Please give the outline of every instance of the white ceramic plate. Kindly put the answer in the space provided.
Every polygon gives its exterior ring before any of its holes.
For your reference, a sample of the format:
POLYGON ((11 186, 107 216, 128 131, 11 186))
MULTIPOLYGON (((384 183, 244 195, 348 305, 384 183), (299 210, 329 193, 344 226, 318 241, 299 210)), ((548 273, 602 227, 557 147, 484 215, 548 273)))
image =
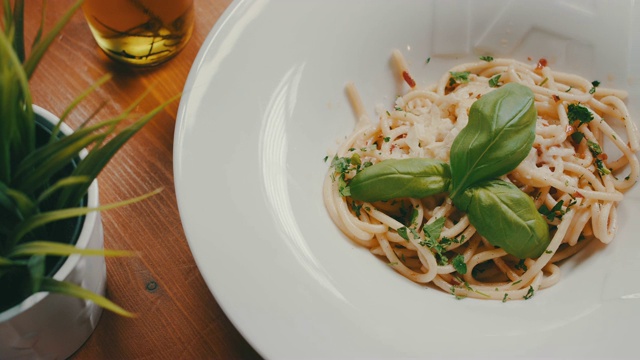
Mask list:
POLYGON ((386 357, 590 357, 631 356, 636 353, 637 328, 640 317, 640 244, 637 240, 640 224, 634 220, 640 210, 640 191, 636 187, 619 207, 620 232, 610 247, 594 246, 561 266, 563 277, 559 285, 539 293, 527 301, 497 302, 455 298, 450 295, 409 282, 342 235, 329 218, 322 203, 321 187, 328 164, 322 160, 353 127, 355 120, 344 91, 345 82, 354 80, 370 112, 378 102, 390 106, 397 92, 390 64, 391 49, 400 49, 408 59, 412 75, 420 85, 431 83, 450 67, 488 53, 533 62, 544 57, 554 69, 578 73, 603 85, 630 90, 629 105, 637 120, 640 116, 640 6, 632 1, 522 1, 243 1, 234 2, 209 34, 190 73, 180 107, 175 138, 175 179, 179 206, 186 235, 204 279, 231 321, 260 353, 268 358, 341 357, 377 358, 386 357))

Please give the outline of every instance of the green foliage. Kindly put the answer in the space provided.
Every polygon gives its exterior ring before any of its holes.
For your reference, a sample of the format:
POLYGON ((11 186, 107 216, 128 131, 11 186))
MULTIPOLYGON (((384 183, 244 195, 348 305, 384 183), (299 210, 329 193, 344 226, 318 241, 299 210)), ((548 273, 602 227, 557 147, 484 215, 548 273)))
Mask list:
POLYGON ((537 116, 532 92, 529 88, 516 83, 509 83, 498 89, 486 94, 472 105, 469 114, 469 122, 456 138, 451 146, 452 198, 472 184, 497 177, 514 170, 528 154, 531 149, 535 136, 535 127, 537 116))
POLYGON ((72 284, 53 280, 50 273, 54 260, 73 254, 88 256, 128 256, 132 253, 118 251, 77 249, 68 235, 74 231, 62 231, 63 227, 74 227, 88 212, 104 210, 136 202, 156 193, 157 191, 129 200, 96 208, 88 208, 83 203, 90 185, 113 156, 126 142, 170 102, 178 97, 171 99, 130 124, 124 125, 132 110, 143 100, 138 98, 122 115, 94 124, 84 124, 70 136, 59 136, 59 126, 77 105, 98 86, 109 79, 107 75, 73 101, 62 115, 61 120, 47 135, 38 126, 32 105, 29 80, 49 46, 84 0, 77 0, 48 33, 43 33, 42 22, 27 58, 24 43, 23 18, 24 0, 14 0, 13 9, 10 0, 3 0, 4 26, 0 34, 0 313, 15 306, 33 293, 44 291, 55 292, 91 300, 112 311, 127 316, 131 314, 105 298, 72 284), (78 157, 79 151, 85 148, 91 149, 83 160, 78 157), (59 238, 62 232, 67 238, 59 238))
POLYGON ((368 167, 359 172, 351 181, 349 185, 352 199, 373 202, 405 197, 420 198, 433 195, 447 191, 449 187, 451 178, 449 165, 438 160, 421 158, 409 158, 405 159, 391 159, 385 160, 373 166, 368 167))
POLYGON ((550 241, 548 226, 545 220, 538 212, 532 199, 513 184, 500 180, 489 180, 466 189, 457 199, 456 206, 467 213, 469 220, 480 234, 486 238, 492 245, 501 247, 508 253, 521 259, 538 257, 544 252, 550 241))

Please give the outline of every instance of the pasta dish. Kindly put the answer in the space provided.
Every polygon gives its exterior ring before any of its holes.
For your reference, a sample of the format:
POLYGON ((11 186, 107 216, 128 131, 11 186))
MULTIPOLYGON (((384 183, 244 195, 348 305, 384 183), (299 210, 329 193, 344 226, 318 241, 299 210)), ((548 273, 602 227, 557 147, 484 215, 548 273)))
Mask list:
POLYGON ((414 282, 436 287, 455 296, 506 301, 531 298, 538 290, 552 286, 560 280, 559 262, 575 254, 593 241, 611 242, 617 230, 616 206, 637 180, 640 169, 636 153, 640 148, 640 136, 625 104, 626 92, 602 87, 598 81, 591 81, 579 76, 552 70, 543 58, 536 64, 484 56, 476 62, 459 65, 442 75, 438 82, 428 87, 417 86, 401 53, 395 50, 392 55, 399 79, 410 89, 396 99, 392 107, 377 106, 375 116, 368 115, 353 84, 347 84, 347 93, 357 118, 356 128, 338 147, 323 185, 324 202, 331 219, 346 236, 384 261, 392 269, 414 282))

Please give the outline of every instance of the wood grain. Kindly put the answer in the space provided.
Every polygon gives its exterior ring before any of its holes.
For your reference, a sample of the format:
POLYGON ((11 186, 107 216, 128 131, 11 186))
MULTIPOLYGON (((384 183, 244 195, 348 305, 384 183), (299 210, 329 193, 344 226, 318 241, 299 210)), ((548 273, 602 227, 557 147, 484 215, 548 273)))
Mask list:
MULTIPOLYGON (((119 201, 159 188, 164 189, 160 194, 140 203, 102 213, 106 247, 116 249, 131 249, 140 252, 140 257, 107 259, 108 297, 139 316, 134 319, 126 319, 105 311, 94 333, 80 350, 74 355, 74 359, 152 359, 259 358, 226 317, 207 288, 192 257, 180 222, 173 182, 172 158, 174 129, 178 103, 176 102, 166 108, 119 152, 99 177, 100 199, 103 204, 119 201)), ((106 73, 113 73, 113 79, 93 94, 76 109, 68 121, 73 128, 106 101, 99 118, 117 115, 151 86, 151 92, 133 112, 139 115, 144 114, 173 96, 181 92, 192 64, 206 36, 231 0, 196 1, 196 25, 192 38, 182 52, 165 64, 149 69, 132 68, 112 62, 97 47, 82 13, 78 12, 57 38, 39 66, 31 81, 34 103, 59 115, 76 96, 106 73)), ((26 1, 25 23, 27 42, 31 42, 39 25, 42 5, 40 0, 26 1)), ((45 28, 49 29, 74 1, 70 0, 47 1, 45 28)))

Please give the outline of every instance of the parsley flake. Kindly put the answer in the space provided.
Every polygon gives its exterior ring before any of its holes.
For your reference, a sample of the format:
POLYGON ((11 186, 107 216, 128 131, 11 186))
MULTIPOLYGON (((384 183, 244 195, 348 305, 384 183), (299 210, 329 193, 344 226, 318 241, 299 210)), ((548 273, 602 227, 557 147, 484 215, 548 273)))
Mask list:
POLYGON ((408 229, 407 227, 402 227, 397 229, 397 233, 404 239, 407 241, 410 241, 407 233, 408 229))
POLYGON ((491 56, 480 56, 479 59, 484 61, 489 62, 493 61, 495 59, 491 56))
POLYGON ((525 272, 528 270, 527 266, 525 265, 525 261, 524 259, 520 259, 520 261, 515 265, 515 269, 521 270, 525 272))
POLYGON ((437 241, 440 237, 445 221, 445 217, 440 217, 430 224, 425 225, 423 228, 423 232, 425 236, 425 240, 418 243, 422 246, 425 246, 432 250, 436 255, 439 259, 440 265, 445 265, 448 263, 448 259, 444 253, 446 252, 446 248, 441 244, 437 241))
POLYGON ((583 124, 588 123, 593 120, 593 114, 585 107, 579 104, 569 104, 568 109, 567 115, 569 120, 573 122, 578 121, 580 122, 579 126, 583 124))
POLYGON ((596 92, 596 88, 600 85, 600 82, 596 80, 592 82, 592 88, 589 90, 589 94, 594 94, 596 92))
POLYGON ((572 132, 571 137, 575 144, 580 144, 580 143, 585 136, 585 134, 581 132, 577 131, 573 133, 572 132))
POLYGON ((590 151, 594 157, 599 155, 603 153, 602 149, 598 143, 588 140, 587 139, 587 144, 590 151))
POLYGON ((494 88, 499 86, 499 81, 501 77, 501 74, 498 74, 490 78, 488 82, 490 87, 494 88))
POLYGON ((530 286, 526 295, 523 296, 524 299, 527 300, 531 298, 534 294, 534 290, 532 286, 530 286))
POLYGON ((457 83, 468 83, 469 81, 469 77, 470 73, 469 71, 461 72, 456 72, 450 71, 451 76, 449 80, 449 86, 453 86, 457 83))
POLYGON ((539 208, 539 212, 544 216, 550 221, 553 221, 555 218, 562 219, 562 217, 566 212, 567 211, 561 209, 564 203, 564 200, 560 200, 550 209, 544 204, 539 208))
POLYGON ((467 265, 465 262, 464 256, 462 255, 457 255, 457 256, 453 258, 452 263, 453 267, 455 268, 458 273, 463 274, 463 275, 467 273, 467 265))
POLYGON ((599 159, 596 159, 595 162, 597 169, 601 176, 602 175, 607 175, 611 173, 611 170, 607 168, 606 167, 603 161, 599 159))

